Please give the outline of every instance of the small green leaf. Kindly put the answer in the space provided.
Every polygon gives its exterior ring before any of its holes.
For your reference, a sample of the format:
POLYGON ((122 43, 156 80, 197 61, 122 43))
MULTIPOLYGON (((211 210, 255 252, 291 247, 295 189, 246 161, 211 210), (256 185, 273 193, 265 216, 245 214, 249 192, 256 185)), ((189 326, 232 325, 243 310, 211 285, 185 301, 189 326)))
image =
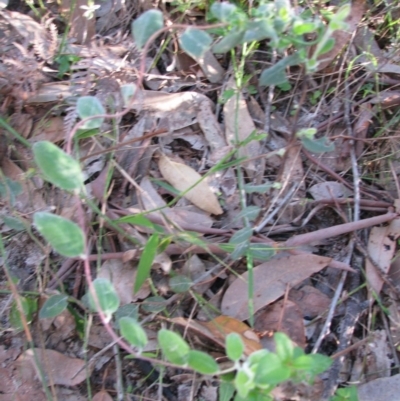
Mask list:
POLYGON ((255 376, 255 382, 259 387, 266 388, 270 386, 274 386, 285 381, 289 379, 291 375, 291 371, 287 366, 283 365, 281 359, 277 355, 273 353, 269 353, 261 358, 257 366, 255 376))
POLYGON ((162 28, 164 24, 163 20, 163 16, 161 11, 154 9, 152 9, 147 11, 138 17, 132 24, 132 31, 133 37, 138 48, 141 49, 143 48, 147 41, 154 33, 162 28))
POLYGON ((228 2, 214 2, 211 7, 210 11, 213 15, 216 18, 222 22, 230 22, 233 16, 235 15, 237 8, 235 5, 228 2))
POLYGON ((333 142, 329 142, 329 140, 325 137, 320 138, 316 139, 310 139, 307 137, 303 137, 301 140, 302 145, 308 150, 311 152, 316 153, 320 153, 331 152, 335 150, 335 146, 333 142))
POLYGON ((187 54, 195 59, 201 58, 210 47, 212 42, 212 39, 210 35, 204 31, 194 28, 187 28, 184 32, 179 39, 180 44, 182 48, 187 54))
POLYGON ((62 189, 70 191, 77 191, 82 189, 84 180, 79 162, 74 159, 59 148, 59 147, 48 141, 39 141, 33 145, 34 160, 42 172, 44 177, 46 180, 62 189))
POLYGON ((244 227, 233 234, 229 241, 230 244, 237 244, 248 243, 252 235, 253 231, 254 230, 250 227, 244 227))
POLYGON ((269 260, 274 256, 276 252, 274 248, 266 244, 259 243, 255 243, 250 245, 247 252, 254 260, 265 261, 269 260))
MULTIPOLYGON (((23 313, 28 324, 32 322, 33 318, 33 314, 37 311, 37 303, 36 299, 29 298, 21 296, 20 295, 20 299, 22 307, 23 313)), ((19 310, 16 301, 14 300, 11 306, 9 317, 10 324, 16 331, 20 331, 24 328, 19 310)))
POLYGON ((33 217, 34 224, 43 237, 48 241, 55 251, 64 256, 69 257, 78 257, 84 255, 84 245, 85 243, 84 234, 80 227, 75 223, 60 216, 45 212, 36 212, 33 217))
POLYGON ((159 243, 159 237, 157 234, 153 234, 149 239, 146 244, 142 253, 139 263, 135 282, 134 287, 134 294, 140 289, 143 284, 149 277, 152 264, 157 252, 157 248, 159 243))
POLYGON ((57 316, 63 312, 67 308, 68 304, 68 296, 64 294, 57 294, 48 298, 45 302, 41 308, 39 312, 39 319, 48 318, 52 318, 57 316))
POLYGON ((167 304, 165 299, 159 296, 152 296, 143 301, 142 305, 141 306, 143 310, 144 311, 150 313, 158 313, 164 310, 165 309, 167 304))
POLYGON ((253 205, 245 207, 236 217, 235 215, 234 221, 240 220, 241 219, 246 218, 251 221, 257 218, 259 214, 261 209, 259 206, 258 206, 253 205))
POLYGON ((358 392, 358 390, 356 386, 349 386, 349 387, 337 389, 336 393, 335 394, 331 399, 330 401, 359 401, 358 392))
MULTIPOLYGON (((212 49, 213 53, 225 53, 232 49, 240 43, 243 37, 244 33, 244 31, 233 31, 231 32, 230 32, 220 40, 220 41, 213 45, 212 49)), ((213 4, 217 4, 219 3, 215 3, 213 4)))
POLYGON ((136 320, 129 317, 123 317, 119 319, 119 325, 122 336, 132 345, 140 349, 144 348, 148 342, 148 339, 146 333, 140 324, 136 320))
POLYGON ((249 392, 254 388, 255 388, 254 376, 251 371, 247 370, 239 370, 236 375, 235 380, 234 379, 235 386, 240 397, 245 398, 246 398, 249 392))
POLYGON ((267 183, 258 185, 250 184, 245 184, 244 187, 245 192, 249 194, 255 193, 259 193, 264 194, 268 191, 273 188, 275 183, 269 182, 267 183))
POLYGON ((228 358, 232 360, 233 361, 238 361, 242 357, 244 350, 244 345, 243 341, 241 337, 238 333, 230 333, 226 338, 226 345, 225 345, 228 358))
POLYGON ((188 291, 193 284, 192 280, 191 280, 186 276, 182 275, 178 275, 173 277, 169 280, 169 284, 171 288, 171 290, 175 292, 176 293, 183 293, 188 291))
POLYGON ((302 35, 314 32, 318 27, 316 23, 314 22, 309 22, 301 20, 297 20, 293 25, 293 30, 294 34, 298 35, 302 35))
MULTIPOLYGON (((77 104, 77 111, 79 116, 82 120, 89 117, 93 117, 97 115, 103 115, 106 113, 103 106, 98 98, 91 96, 83 96, 78 99, 77 104)), ((98 118, 93 118, 85 122, 82 128, 87 129, 93 129, 101 127, 105 117, 96 117, 98 118)))
POLYGON ((20 183, 16 181, 11 180, 9 177, 5 177, 4 182, 0 182, 0 197, 4 199, 8 199, 12 207, 15 203, 16 197, 22 193, 22 187, 20 183))
POLYGON ((313 57, 314 59, 332 50, 335 44, 335 39, 330 37, 322 47, 323 48, 319 49, 317 53, 313 55, 313 57))
POLYGON ((313 377, 325 371, 332 365, 333 361, 332 359, 324 355, 318 354, 310 354, 306 355, 300 356, 293 361, 293 366, 299 369, 307 370, 313 377), (299 367, 303 363, 303 368, 299 367))
POLYGON ((278 332, 274 334, 274 338, 276 349, 276 353, 282 362, 291 360, 293 356, 294 350, 294 346, 292 340, 285 334, 281 332, 278 332))
POLYGON ((276 85, 280 85, 285 83, 288 81, 286 76, 285 69, 290 66, 298 64, 301 60, 301 54, 299 53, 288 56, 281 60, 271 67, 263 71, 260 77, 259 83, 263 86, 276 85))
MULTIPOLYGON (((117 311, 120 301, 112 283, 108 279, 104 278, 98 278, 93 281, 93 289, 97 297, 98 305, 105 316, 107 321, 110 321, 113 313, 117 311)), ((91 290, 89 290, 89 302, 90 306, 93 310, 98 311, 96 303, 91 290)))
POLYGON ((230 401, 235 391, 235 387, 234 386, 231 382, 223 381, 220 384, 218 391, 218 400, 221 401, 230 401))
POLYGON ((198 372, 205 375, 213 375, 219 371, 219 367, 215 360, 211 356, 206 353, 200 351, 194 350, 190 350, 188 354, 188 358, 187 362, 189 367, 198 372))
POLYGON ((169 330, 165 329, 161 329, 158 333, 158 341, 161 348, 167 360, 174 364, 181 365, 187 364, 188 359, 188 355, 190 351, 190 348, 186 341, 178 334, 169 330))
POLYGON ((277 33, 273 26, 272 26, 270 22, 264 19, 259 19, 261 20, 256 20, 252 21, 247 25, 246 30, 243 36, 242 42, 244 43, 256 41, 260 41, 266 39, 270 39, 274 42, 278 41, 277 40, 277 33))
POLYGON ((131 304, 127 304, 119 307, 115 314, 114 313, 115 325, 116 329, 119 329, 119 320, 123 317, 128 317, 137 320, 139 315, 138 310, 139 309, 138 305, 131 304))
POLYGON ((26 229, 25 225, 19 219, 12 216, 7 216, 3 215, 1 217, 5 225, 6 225, 10 228, 16 231, 22 231, 26 229))
POLYGON ((137 89, 137 87, 134 83, 130 84, 122 85, 120 88, 123 100, 123 103, 125 107, 128 107, 132 101, 132 99, 137 89))

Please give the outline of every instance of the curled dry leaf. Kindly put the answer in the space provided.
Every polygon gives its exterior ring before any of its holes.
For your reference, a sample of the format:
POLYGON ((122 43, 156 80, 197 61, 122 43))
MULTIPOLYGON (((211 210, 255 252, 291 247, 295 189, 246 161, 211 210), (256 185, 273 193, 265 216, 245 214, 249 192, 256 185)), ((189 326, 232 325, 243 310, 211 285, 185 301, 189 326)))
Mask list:
MULTIPOLYGON (((292 255, 277 259, 273 259, 258 266, 253 269, 254 283, 254 308, 255 312, 267 305, 273 302, 284 294, 288 287, 293 287, 312 275, 320 271, 330 263, 331 258, 310 254, 304 255, 292 255)), ((234 317, 240 320, 245 320, 249 318, 248 303, 248 273, 246 272, 234 281, 227 290, 222 301, 221 310, 223 314, 234 317)))
POLYGON ((101 390, 101 391, 97 393, 93 396, 92 401, 113 401, 112 397, 104 390, 101 390))
POLYGON ((199 208, 213 214, 218 215, 223 213, 216 196, 205 181, 197 182, 203 177, 191 168, 181 163, 174 162, 162 153, 159 160, 159 168, 162 175, 172 186, 181 192, 184 192, 198 182, 198 184, 183 195, 186 198, 199 208))
MULTIPOLYGON (((381 272, 388 273, 394 255, 396 250, 396 242, 400 235, 400 218, 393 219, 388 226, 382 227, 373 227, 370 234, 368 244, 368 252, 372 259, 380 268, 381 272)), ((383 281, 380 273, 368 258, 366 261, 366 274, 368 282, 372 290, 376 292, 378 296, 383 286, 383 281)))

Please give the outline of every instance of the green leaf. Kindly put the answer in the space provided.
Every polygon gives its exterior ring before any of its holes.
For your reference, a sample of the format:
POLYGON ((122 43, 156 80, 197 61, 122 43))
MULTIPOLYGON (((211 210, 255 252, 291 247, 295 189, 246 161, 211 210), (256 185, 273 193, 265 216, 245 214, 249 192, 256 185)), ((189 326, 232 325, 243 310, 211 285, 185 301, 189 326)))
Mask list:
POLYGON ((84 180, 79 162, 74 159, 59 148, 59 147, 48 141, 39 141, 33 145, 34 160, 39 167, 43 174, 45 179, 51 183, 62 189, 70 191, 77 191, 82 189, 84 180))
POLYGON ((7 216, 3 215, 1 217, 5 225, 6 225, 10 228, 16 231, 21 231, 25 230, 25 225, 19 219, 12 216, 7 216))
MULTIPOLYGON (((37 303, 36 299, 28 298, 21 296, 20 297, 21 304, 23 313, 28 324, 32 322, 33 318, 33 314, 37 311, 37 303)), ((11 306, 9 317, 10 324, 16 331, 20 331, 24 328, 19 310, 16 301, 14 300, 11 306)))
POLYGON ((228 358, 232 360, 233 361, 239 361, 243 354, 244 350, 244 345, 243 341, 241 337, 238 333, 230 333, 226 338, 226 345, 225 345, 228 358))
POLYGON ((116 223, 126 223, 134 225, 137 225, 153 229, 155 228, 155 224, 153 223, 147 218, 142 214, 134 214, 136 215, 131 215, 122 217, 116 220, 113 221, 116 223))
POLYGON ((139 309, 138 305, 131 304, 127 304, 119 307, 115 314, 114 313, 115 325, 116 329, 119 329, 119 320, 123 317, 128 317, 137 320, 139 315, 138 310, 139 309))
POLYGON ((308 21, 304 21, 300 19, 300 20, 295 21, 293 25, 293 33, 297 35, 302 35, 314 32, 318 27, 318 25, 314 22, 308 21))
POLYGON ((213 15, 216 18, 222 22, 230 22, 233 16, 235 15, 237 8, 235 5, 228 2, 214 2, 211 7, 210 11, 213 15))
POLYGON ((272 188, 274 188, 275 183, 270 182, 266 182, 268 183, 258 185, 250 184, 245 184, 244 187, 245 192, 249 194, 255 193, 259 193, 264 194, 272 188))
POLYGON ((254 260, 265 261, 269 260, 274 256, 276 252, 274 248, 266 244, 259 243, 255 243, 250 245, 247 252, 249 253, 254 260))
POLYGON ((192 280, 187 277, 187 276, 182 275, 178 275, 174 277, 173 277, 169 280, 169 284, 171 288, 171 290, 175 292, 176 293, 183 293, 188 291, 193 284, 192 280))
POLYGON ((232 260, 236 260, 243 256, 246 252, 249 246, 249 241, 252 235, 253 231, 251 227, 244 227, 236 232, 232 236, 229 241, 229 244, 232 244, 236 246, 230 256, 232 260))
POLYGON ((320 138, 316 139, 310 139, 307 137, 303 137, 302 139, 301 137, 301 142, 304 147, 311 152, 316 153, 320 153, 331 152, 335 150, 335 146, 333 142, 329 142, 329 140, 325 137, 320 138))
POLYGON ((252 21, 247 25, 246 30, 243 36, 242 42, 244 43, 256 41, 260 41, 266 39, 272 39, 275 43, 277 40, 277 33, 273 26, 272 26, 270 22, 264 19, 259 19, 261 20, 256 20, 252 21))
MULTIPOLYGON (((220 40, 220 41, 213 45, 212 49, 213 53, 225 53, 232 49, 240 43, 243 37, 244 33, 244 31, 233 31, 231 32, 230 32, 220 40)), ((220 4, 218 3, 213 3, 216 4, 220 4)))
POLYGON ((80 227, 75 223, 60 216, 45 212, 36 212, 34 216, 33 220, 36 227, 41 234, 59 254, 68 257, 82 257, 84 254, 84 245, 85 243, 84 234, 80 227))
POLYGON ((218 400, 221 401, 230 401, 235 391, 235 389, 234 385, 230 382, 222 381, 220 384, 218 391, 218 400))
POLYGON ((120 88, 123 100, 123 103, 125 107, 129 106, 132 101, 132 99, 137 89, 137 87, 134 83, 130 84, 122 85, 120 88))
POLYGON ((235 386, 240 397, 245 398, 246 398, 249 392, 255 387, 254 376, 251 371, 247 370, 239 370, 236 375, 235 380, 234 379, 235 386))
POLYGON ((288 81, 286 76, 285 69, 290 66, 295 65, 301 62, 301 58, 300 54, 294 54, 286 57, 271 67, 262 71, 259 82, 263 86, 276 85, 280 85, 285 83, 288 81))
POLYGON ((129 317, 123 317, 119 319, 119 325, 122 336, 132 345, 140 349, 140 350, 144 348, 148 342, 148 339, 146 333, 140 324, 136 320, 129 317))
POLYGON ((251 221, 257 218, 259 214, 261 209, 259 206, 258 206, 253 205, 245 207, 236 217, 235 215, 234 221, 236 221, 240 219, 246 218, 251 221))
POLYGON ((162 12, 156 9, 152 9, 147 11, 138 17, 132 24, 132 31, 133 37, 138 48, 141 49, 143 48, 149 38, 157 31, 161 29, 164 25, 162 12))
POLYGON ((274 386, 285 381, 289 379, 291 375, 291 371, 288 367, 283 365, 281 360, 276 354, 272 353, 268 353, 267 355, 264 355, 258 363, 256 370, 255 377, 255 382, 259 387, 263 388, 267 388, 271 386, 274 386))
POLYGON ((4 182, 0 182, 0 197, 6 199, 8 199, 12 207, 15 203, 16 197, 22 193, 22 187, 20 183, 16 181, 11 180, 9 177, 5 177, 4 182))
POLYGON ((200 351, 194 350, 190 350, 188 354, 188 358, 187 362, 190 367, 194 370, 202 374, 207 375, 213 375, 219 371, 219 367, 215 360, 211 356, 206 353, 200 351))
POLYGON ((153 234, 149 239, 146 244, 142 253, 139 263, 135 282, 134 287, 134 293, 136 293, 141 287, 145 281, 149 278, 150 274, 151 267, 153 263, 154 258, 156 255, 159 242, 159 237, 157 234, 153 234))
POLYGON ((315 58, 324 54, 332 50, 335 44, 335 39, 333 38, 329 38, 321 49, 319 49, 318 53, 314 54, 313 56, 314 60, 315 58))
POLYGON ((142 305, 141 306, 143 310, 144 311, 150 313, 158 313, 162 311, 166 308, 167 304, 165 299, 159 296, 152 296, 143 301, 142 305))
MULTIPOLYGON (((106 112, 99 99, 93 96, 83 96, 78 99, 77 104, 77 111, 79 116, 82 120, 89 117, 93 117, 97 115, 104 115, 106 112)), ((85 122, 81 128, 87 129, 91 129, 100 128, 104 120, 104 117, 96 117, 98 118, 93 118, 85 122)))
MULTIPOLYGON (((93 289, 97 297, 98 305, 105 316, 107 321, 110 321, 113 313, 117 311, 120 301, 112 283, 108 279, 104 278, 98 278, 93 281, 93 289)), ((99 311, 97 307, 96 303, 91 290, 89 288, 89 303, 91 308, 96 311, 99 311)))
POLYGON ((331 399, 330 401, 359 401, 358 394, 358 390, 356 386, 349 386, 349 387, 337 389, 336 393, 335 394, 331 399))
POLYGON ((39 319, 47 318, 51 318, 55 317, 59 315, 67 308, 68 304, 68 296, 64 294, 57 294, 48 298, 45 302, 41 308, 39 312, 39 319))
POLYGON ((201 58, 210 47, 212 42, 212 39, 210 35, 204 31, 191 27, 186 29, 179 39, 180 44, 182 48, 187 54, 195 59, 201 58))
POLYGON ((158 341, 161 348, 167 360, 174 364, 181 365, 185 365, 188 360, 188 355, 190 351, 190 348, 186 341, 178 334, 169 330, 165 329, 161 329, 158 333, 158 341))
POLYGON ((294 346, 292 340, 285 334, 281 332, 278 332, 274 334, 274 338, 276 349, 276 353, 282 362, 291 360, 293 356, 294 350, 294 346))
POLYGON ((310 354, 312 355, 307 355, 301 356, 295 359, 294 364, 294 365, 299 362, 297 360, 304 361, 304 357, 309 357, 310 361, 311 359, 311 364, 308 369, 306 369, 311 375, 315 376, 327 370, 332 365, 333 361, 332 359, 324 355, 318 354, 310 354))

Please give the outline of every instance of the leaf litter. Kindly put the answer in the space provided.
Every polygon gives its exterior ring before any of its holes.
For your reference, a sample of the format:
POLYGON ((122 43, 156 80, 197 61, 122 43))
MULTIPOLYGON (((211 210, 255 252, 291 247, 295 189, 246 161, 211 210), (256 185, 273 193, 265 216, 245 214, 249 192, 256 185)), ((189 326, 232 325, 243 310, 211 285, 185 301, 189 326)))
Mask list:
MULTIPOLYGON (((50 282, 76 302, 53 319, 40 319, 36 310, 30 327, 35 347, 26 351, 24 334, 13 331, 10 322, 11 296, 2 296, 0 306, 3 328, 0 337, 2 364, 1 399, 47 399, 37 361, 59 400, 86 399, 87 391, 76 386, 89 377, 93 399, 113 399, 106 384, 114 388, 122 376, 126 385, 138 382, 137 393, 156 400, 159 392, 151 386, 158 381, 141 364, 119 359, 123 371, 114 369, 112 340, 96 316, 90 319, 91 328, 83 329, 83 318, 90 310, 85 300, 88 279, 80 261, 67 259, 52 251, 30 225, 34 212, 51 212, 78 222, 80 209, 73 195, 64 194, 42 181, 27 144, 46 140, 65 149, 77 119, 74 103, 78 97, 94 95, 109 114, 123 110, 121 87, 134 84, 138 94, 126 114, 115 119, 114 125, 105 119, 97 133, 78 132, 80 157, 88 200, 99 202, 97 211, 84 204, 93 278, 107 277, 112 281, 123 306, 116 313, 140 320, 152 341, 147 350, 157 350, 156 333, 163 324, 179 326, 196 347, 223 357, 226 335, 239 333, 248 353, 269 345, 272 332, 283 331, 302 349, 313 347, 318 326, 334 306, 330 332, 319 351, 334 356, 339 338, 338 323, 355 293, 364 304, 352 340, 354 345, 370 336, 372 340, 345 354, 346 366, 354 366, 336 380, 335 387, 358 381, 360 401, 393 399, 399 381, 397 351, 399 341, 398 312, 399 287, 392 262, 397 253, 398 219, 391 209, 399 195, 397 119, 393 117, 398 102, 398 63, 376 20, 361 28, 362 18, 366 17, 365 1, 353 2, 347 28, 337 31, 335 46, 323 56, 312 79, 284 90, 276 87, 269 99, 261 88, 250 88, 258 73, 253 66, 266 61, 256 51, 246 64, 250 84, 239 89, 221 56, 207 52, 194 60, 171 45, 158 61, 153 51, 146 55, 145 90, 137 86, 140 58, 130 35, 114 32, 113 27, 128 33, 129 19, 140 14, 133 4, 103 2, 94 19, 87 19, 83 8, 75 7, 63 57, 70 64, 59 80, 54 62, 59 48, 57 18, 68 17, 69 1, 53 6, 41 22, 22 11, 2 11, 0 89, 4 116, 13 116, 0 134, 1 156, 0 198, 1 229, 6 252, 0 263, 9 267, 20 291, 44 292, 50 282), (302 128, 316 127, 317 136, 327 135, 336 146, 333 152, 310 154, 291 135, 302 128), (366 288, 352 288, 349 279, 339 305, 330 306, 339 281, 338 269, 365 271, 366 288), (143 247, 155 231, 166 236, 153 260, 142 261, 143 247), (229 240, 249 223, 253 229, 242 244, 243 252, 236 260, 229 259, 236 246, 229 240), (139 292, 133 294, 136 267, 147 262, 150 274, 139 292), (361 200, 355 197, 351 156, 353 139, 360 177, 361 200), (240 144, 237 162, 206 173, 240 144), (356 233, 357 251, 349 261, 344 257, 352 233, 356 233), (171 279, 179 273, 190 290, 176 293, 171 279), (316 334, 307 338, 305 318, 316 320, 316 334), (360 223, 352 222, 351 208, 357 202, 362 210, 360 223), (342 67, 351 65, 366 74, 361 79, 352 71, 344 79, 342 67), (254 327, 250 327, 249 290, 253 283, 254 327), (269 126, 266 138, 246 141, 269 126), (88 335, 86 349, 89 364, 81 356, 84 337, 88 335), (224 91, 234 92, 221 106, 224 91), (246 269, 246 258, 254 263, 251 273, 246 269), (131 222, 117 222, 123 216, 135 217, 131 222), (351 115, 345 112, 351 94, 351 115), (243 184, 254 187, 246 193, 243 184), (22 134, 18 141, 12 131, 22 134), (389 318, 383 313, 388 304, 389 318), (259 160, 265 156, 265 168, 259 160)), ((276 399, 322 399, 321 380, 308 390, 283 385, 275 395, 276 399)), ((186 392, 171 371, 164 376, 174 391, 159 390, 169 399, 186 392)), ((212 400, 216 389, 204 380, 192 392, 212 400)), ((291 67, 291 84, 303 78, 291 67)), ((0 288, 6 292, 10 289, 3 273, 0 288)), ((381 17, 379 6, 370 12, 381 17)))

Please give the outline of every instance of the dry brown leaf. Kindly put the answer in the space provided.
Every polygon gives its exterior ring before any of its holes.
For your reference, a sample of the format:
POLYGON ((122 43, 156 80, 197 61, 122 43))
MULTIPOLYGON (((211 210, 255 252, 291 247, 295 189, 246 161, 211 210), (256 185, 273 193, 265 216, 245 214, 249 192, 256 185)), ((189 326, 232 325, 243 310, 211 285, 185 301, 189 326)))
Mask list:
POLYGON ((37 376, 41 378, 35 361, 34 352, 35 352, 42 371, 51 383, 67 386, 74 386, 79 384, 85 380, 88 373, 85 367, 85 361, 77 358, 70 358, 54 350, 34 348, 34 350, 30 349, 26 351, 18 358, 17 362, 21 370, 33 368, 37 371, 37 376))
POLYGON ((317 67, 317 71, 320 71, 324 69, 329 66, 336 57, 348 43, 362 18, 364 13, 365 7, 365 0, 354 0, 351 6, 351 10, 349 15, 345 21, 348 25, 346 30, 338 30, 334 32, 332 36, 335 40, 334 47, 328 52, 322 55, 318 59, 319 63, 317 67))
POLYGON ((221 347, 225 349, 225 340, 227 335, 233 332, 237 333, 241 336, 245 346, 245 354, 248 355, 257 350, 261 349, 261 345, 258 337, 254 331, 248 326, 246 324, 228 316, 219 316, 209 322, 200 322, 179 317, 171 319, 173 322, 183 327, 191 330, 198 334, 203 336, 217 344, 221 347))
MULTIPOLYGON (((396 242, 400 235, 400 218, 393 219, 388 226, 382 227, 373 227, 369 236, 368 249, 369 254, 374 262, 377 264, 384 273, 388 273, 393 258, 396 250, 396 242)), ((383 285, 383 281, 380 274, 368 258, 366 261, 366 276, 371 289, 379 295, 383 285)))
POLYGON ((113 401, 112 397, 104 390, 101 390, 101 391, 97 393, 93 396, 92 401, 113 401))
MULTIPOLYGON (((288 287, 290 288, 300 283, 305 279, 318 272, 329 264, 332 259, 316 255, 309 254, 305 255, 293 255, 277 259, 273 259, 258 266, 253 269, 254 281, 254 308, 255 312, 267 305, 273 302, 284 294, 288 287)), ((249 318, 248 307, 248 273, 246 272, 234 281, 227 290, 223 298, 221 308, 223 314, 234 317, 240 320, 245 320, 249 318)))
POLYGON ((302 312, 302 316, 310 318, 313 318, 321 314, 326 311, 330 307, 331 302, 330 298, 314 287, 309 285, 305 285, 300 289, 293 289, 289 291, 288 299, 296 303, 302 312))
POLYGON ((208 80, 212 83, 218 83, 222 82, 225 74, 225 70, 221 66, 220 64, 211 51, 206 51, 204 55, 196 59, 197 62, 206 76, 208 80))
POLYGON ((129 263, 122 263, 122 261, 117 259, 113 259, 111 260, 105 261, 101 267, 97 277, 109 279, 113 284, 116 291, 120 299, 122 305, 128 304, 132 302, 136 302, 137 300, 146 298, 150 293, 150 288, 147 282, 143 284, 138 292, 134 294, 133 291, 133 286, 136 278, 137 270, 132 267, 129 263))
POLYGON ((37 141, 46 140, 55 143, 65 140, 64 125, 64 120, 61 116, 56 116, 46 119, 42 119, 33 125, 33 132, 31 140, 35 142, 37 141))
POLYGON ((303 321, 303 315, 299 307, 293 302, 289 300, 279 300, 273 304, 261 309, 255 314, 254 319, 255 322, 254 327, 257 331, 262 332, 278 331, 283 332, 288 335, 290 339, 296 343, 296 345, 304 349, 306 345, 304 322, 303 321))
MULTIPOLYGON (((181 192, 185 191, 196 183, 203 177, 191 168, 181 163, 174 162, 162 153, 159 159, 159 168, 162 175, 174 188, 181 192)), ((223 213, 216 196, 211 190, 207 183, 203 180, 183 195, 186 198, 199 208, 213 214, 218 215, 223 213)))
MULTIPOLYGON (((225 103, 223 110, 224 114, 226 140, 230 146, 232 143, 241 142, 248 138, 248 136, 254 132, 256 128, 248 110, 246 103, 241 93, 240 92, 237 98, 236 93, 225 103)), ((250 160, 244 164, 245 171, 251 179, 254 175, 256 170, 256 165, 253 159, 259 155, 259 145, 258 141, 251 141, 246 145, 239 148, 239 156, 250 160)), ((227 89, 233 89, 237 92, 237 88, 233 78, 231 78, 227 85, 227 89)))
POLYGON ((329 199, 336 198, 347 198, 352 195, 352 191, 350 190, 341 183, 334 181, 326 181, 321 183, 318 183, 309 188, 308 191, 315 200, 329 199))

